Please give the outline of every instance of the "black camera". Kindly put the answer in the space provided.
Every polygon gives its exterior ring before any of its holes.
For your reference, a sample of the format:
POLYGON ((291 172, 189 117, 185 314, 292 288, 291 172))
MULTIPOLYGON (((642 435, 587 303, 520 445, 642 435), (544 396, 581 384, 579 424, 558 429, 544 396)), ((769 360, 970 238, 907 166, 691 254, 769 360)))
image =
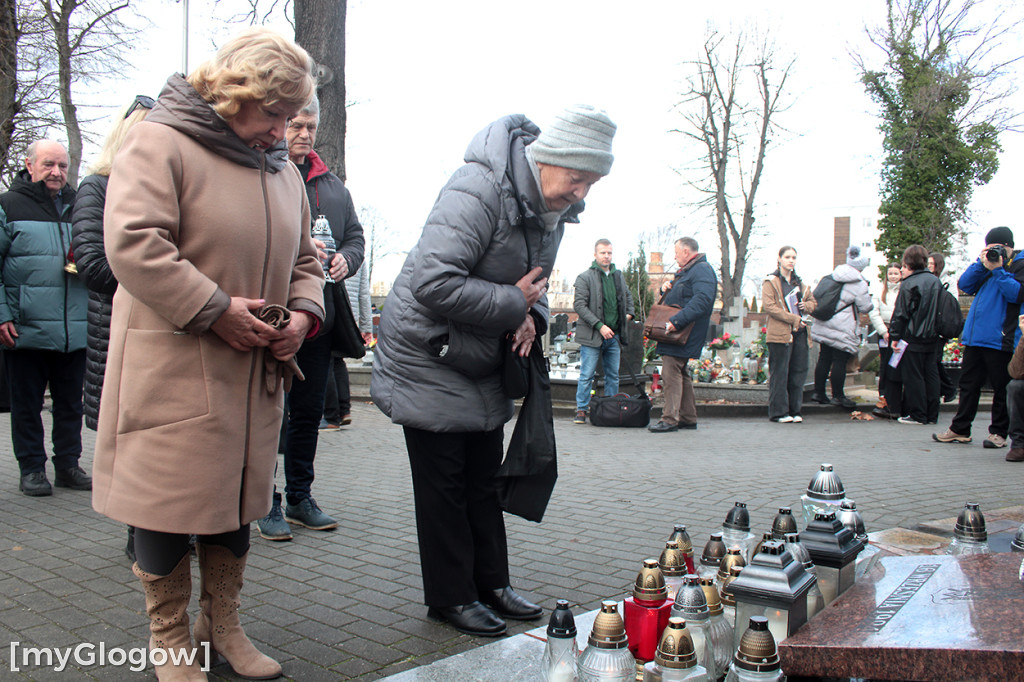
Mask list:
POLYGON ((1001 245, 993 245, 986 250, 986 258, 989 262, 998 263, 1001 261, 1005 263, 1008 259, 1008 255, 1005 247, 1001 245))

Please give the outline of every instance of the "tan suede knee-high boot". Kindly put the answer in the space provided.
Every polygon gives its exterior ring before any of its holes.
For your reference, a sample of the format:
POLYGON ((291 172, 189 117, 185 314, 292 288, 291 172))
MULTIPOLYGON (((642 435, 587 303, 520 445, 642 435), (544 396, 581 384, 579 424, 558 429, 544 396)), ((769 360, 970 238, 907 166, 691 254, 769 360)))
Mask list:
POLYGON ((136 562, 131 569, 141 581, 145 592, 147 613, 150 618, 150 650, 163 649, 168 659, 165 664, 154 666, 157 679, 163 682, 207 682, 207 676, 200 668, 201 654, 193 648, 190 635, 187 608, 192 592, 190 556, 186 555, 168 576, 160 576, 148 573, 140 569, 136 562), (184 659, 178 658, 179 664, 174 664, 174 657, 186 656, 194 653, 191 664, 180 663, 184 659))
POLYGON ((201 544, 197 547, 201 574, 200 613, 196 620, 194 634, 197 643, 210 642, 211 649, 225 658, 237 675, 250 679, 272 679, 281 676, 282 669, 279 663, 258 651, 243 631, 239 618, 240 596, 247 555, 239 558, 227 548, 215 545, 201 544))

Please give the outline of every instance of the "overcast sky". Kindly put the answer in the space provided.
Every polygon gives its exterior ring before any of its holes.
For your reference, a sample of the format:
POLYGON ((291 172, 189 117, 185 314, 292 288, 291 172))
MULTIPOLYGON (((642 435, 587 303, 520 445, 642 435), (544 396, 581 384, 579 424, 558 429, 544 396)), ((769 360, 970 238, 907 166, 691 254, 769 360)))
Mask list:
MULTIPOLYGON (((348 0, 346 78, 350 102, 346 151, 348 184, 357 206, 372 208, 397 235, 396 249, 410 249, 441 186, 461 162, 467 144, 478 130, 504 114, 523 113, 543 127, 562 106, 586 102, 606 109, 617 125, 612 173, 593 187, 580 225, 567 228, 556 265, 570 281, 591 263, 595 238, 607 237, 614 243, 616 263, 622 268, 641 237, 669 224, 678 226, 673 236, 694 235, 715 265, 720 259, 713 217, 691 207, 700 198, 678 171, 695 165, 701 151, 672 129, 685 125, 678 105, 709 26, 726 35, 773 36, 779 64, 796 59, 783 99, 790 107, 776 118, 785 130, 772 138, 758 195, 756 248, 747 266, 750 284, 773 269, 777 247, 791 243, 799 250, 798 272, 813 280, 831 271, 833 217, 851 216, 854 241, 870 242, 874 238, 881 150, 876 108, 864 92, 851 53, 863 52, 878 65, 882 54, 868 44, 863 28, 884 21, 884 0, 850 3, 733 1, 723 3, 690 3, 662 0, 628 4, 608 1, 520 0, 514 3, 473 0, 348 0)), ((150 0, 142 6, 153 25, 133 58, 139 70, 115 87, 112 104, 129 101, 136 92, 156 94, 169 74, 181 70, 181 2, 150 0)), ((1019 224, 1016 197, 1024 170, 1024 142, 1021 135, 1004 135, 1001 169, 992 183, 975 191, 973 231, 978 235, 1001 223, 1016 229, 1024 242, 1024 224, 1019 224)), ((239 0, 191 0, 190 69, 211 53, 214 45, 240 28, 223 22, 248 4, 239 0)), ((375 269, 375 279, 393 279, 402 257, 396 256, 375 269)), ((981 247, 979 235, 968 246, 972 255, 981 247)), ((1016 108, 1024 110, 1024 97, 1015 96, 1016 108)), ((289 25, 279 22, 274 27, 288 33, 289 25)), ((648 251, 671 246, 649 243, 648 251)), ((110 120, 95 126, 105 132, 110 120)))

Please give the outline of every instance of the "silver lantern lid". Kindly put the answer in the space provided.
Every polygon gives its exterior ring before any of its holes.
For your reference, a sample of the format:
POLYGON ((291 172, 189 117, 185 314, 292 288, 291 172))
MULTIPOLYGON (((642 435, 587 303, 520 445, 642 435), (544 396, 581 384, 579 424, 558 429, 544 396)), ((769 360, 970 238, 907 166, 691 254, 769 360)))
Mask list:
POLYGON ((1014 538, 1011 542, 1011 550, 1015 552, 1024 552, 1024 523, 1018 529, 1014 538))
POLYGON ((750 528, 750 518, 746 503, 742 502, 735 502, 734 508, 730 509, 723 524, 724 527, 742 531, 749 532, 750 528))
POLYGON ((957 538, 978 541, 987 540, 987 534, 985 520, 978 503, 968 502, 958 516, 954 529, 954 533, 957 538))
POLYGON ((810 498, 828 501, 835 501, 842 500, 845 496, 845 489, 839 477, 833 470, 833 465, 828 463, 824 463, 820 465, 820 470, 811 480, 807 488, 807 494, 810 498))
POLYGON ((867 540, 867 535, 864 523, 854 500, 846 499, 841 504, 840 510, 837 517, 842 524, 854 533, 855 537, 863 542, 867 540))

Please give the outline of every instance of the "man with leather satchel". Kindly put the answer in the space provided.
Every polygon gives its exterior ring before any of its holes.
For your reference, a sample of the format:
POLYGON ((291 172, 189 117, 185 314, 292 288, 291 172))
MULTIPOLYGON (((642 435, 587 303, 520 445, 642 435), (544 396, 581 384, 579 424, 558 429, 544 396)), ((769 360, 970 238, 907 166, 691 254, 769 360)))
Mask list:
POLYGON ((667 331, 674 332, 693 325, 685 341, 678 343, 659 341, 656 349, 663 361, 664 405, 661 420, 649 426, 649 431, 658 433, 697 428, 696 404, 691 375, 687 366, 689 359, 698 357, 706 338, 717 290, 717 278, 704 253, 700 253, 697 241, 689 236, 675 241, 675 259, 679 267, 672 281, 663 285, 662 304, 680 308, 665 324, 667 331))
POLYGON ((627 345, 627 338, 619 333, 633 319, 634 311, 632 298, 622 274, 612 263, 612 245, 608 239, 599 239, 595 245, 595 259, 591 267, 579 275, 574 286, 574 309, 579 316, 576 328, 576 341, 580 344, 581 366, 576 398, 575 424, 585 424, 598 358, 602 360, 604 371, 604 395, 611 396, 618 393, 619 380, 620 344, 627 345))
POLYGON ((260 535, 267 540, 284 541, 293 539, 289 523, 315 530, 328 530, 337 527, 337 521, 322 511, 311 494, 319 427, 323 412, 328 370, 337 335, 331 328, 347 320, 352 325, 352 314, 347 310, 335 310, 337 300, 345 301, 344 280, 356 273, 364 259, 364 237, 348 189, 313 150, 320 113, 318 100, 314 98, 309 105, 289 121, 285 134, 291 161, 296 164, 305 183, 312 219, 327 220, 336 250, 334 254, 324 253, 324 242, 317 243, 325 270, 335 282, 326 282, 325 299, 326 319, 320 334, 304 343, 295 357, 306 379, 292 384, 286 400, 284 434, 285 505, 282 511, 281 493, 275 490, 272 507, 268 515, 257 522, 260 535), (336 296, 331 287, 341 287, 341 296, 336 296))

